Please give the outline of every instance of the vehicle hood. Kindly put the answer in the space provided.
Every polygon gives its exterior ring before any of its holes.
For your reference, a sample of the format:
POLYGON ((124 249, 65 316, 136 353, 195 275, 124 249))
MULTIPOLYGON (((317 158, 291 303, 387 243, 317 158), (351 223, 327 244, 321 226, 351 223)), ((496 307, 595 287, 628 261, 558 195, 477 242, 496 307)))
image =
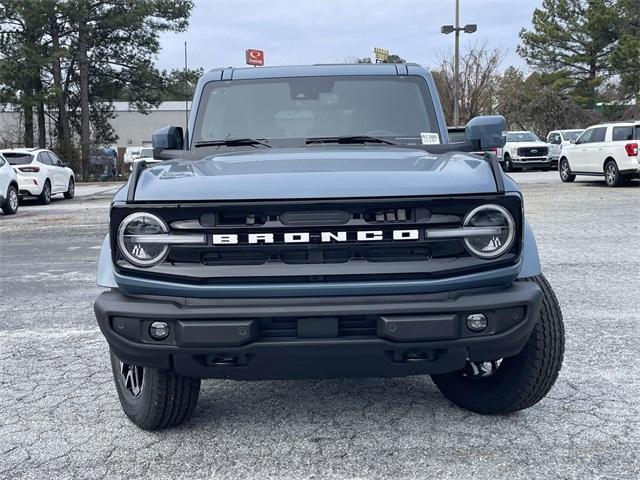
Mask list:
POLYGON ((508 146, 513 149, 518 148, 537 148, 535 147, 544 148, 542 147, 547 148, 548 144, 544 142, 539 142, 535 141, 533 142, 519 142, 509 143, 508 146))
POLYGON ((446 195, 496 193, 496 184, 490 164, 474 155, 462 153, 431 154, 419 149, 379 146, 335 147, 312 146, 292 149, 260 149, 209 156, 200 160, 170 160, 150 166, 141 172, 135 192, 135 201, 186 201, 300 199, 446 195))

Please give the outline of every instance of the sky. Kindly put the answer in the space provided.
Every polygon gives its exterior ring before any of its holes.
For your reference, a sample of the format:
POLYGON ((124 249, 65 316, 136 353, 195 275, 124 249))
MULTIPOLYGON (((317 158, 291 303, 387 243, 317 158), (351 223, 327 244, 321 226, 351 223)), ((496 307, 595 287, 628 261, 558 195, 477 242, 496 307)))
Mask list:
MULTIPOLYGON (((440 26, 455 22, 455 0, 196 0, 196 5, 192 13, 188 30, 181 33, 162 33, 161 38, 161 51, 156 62, 161 69, 182 68, 184 64, 184 42, 187 42, 189 68, 202 67, 205 71, 215 67, 245 66, 245 49, 252 48, 265 50, 265 65, 283 65, 343 62, 356 57, 373 57, 372 49, 378 46, 409 60, 432 68, 438 64, 438 58, 453 50, 454 35, 441 35, 440 26)), ((530 28, 533 10, 541 5, 542 0, 460 0, 460 24, 477 23, 478 31, 473 34, 461 34, 461 51, 473 43, 487 41, 490 48, 501 48, 507 53, 500 69, 513 65, 522 68, 527 66, 516 52, 521 28, 530 28)))

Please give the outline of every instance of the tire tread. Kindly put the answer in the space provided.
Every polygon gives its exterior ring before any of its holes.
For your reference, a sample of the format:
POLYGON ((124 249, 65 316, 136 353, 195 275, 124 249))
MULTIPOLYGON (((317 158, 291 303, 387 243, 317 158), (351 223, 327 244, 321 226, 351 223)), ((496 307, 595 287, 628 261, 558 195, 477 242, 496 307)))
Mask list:
POLYGON ((498 370, 495 375, 487 379, 477 380, 463 377, 460 372, 432 376, 433 380, 444 395, 454 403, 477 413, 486 414, 507 414, 531 407, 545 397, 557 380, 562 364, 564 353, 564 329, 562 313, 556 296, 543 274, 520 281, 532 281, 542 290, 542 299, 540 316, 524 349, 517 356, 503 360, 502 371, 498 370))
POLYGON ((12 209, 9 202, 11 191, 15 191, 16 197, 18 194, 18 189, 12 184, 10 184, 7 190, 6 198, 5 199, 5 203, 1 206, 2 210, 5 215, 12 215, 16 213, 17 213, 19 207, 17 205, 15 210, 12 209))
POLYGON ((196 407, 201 383, 200 379, 181 376, 172 369, 165 370, 148 368, 144 368, 145 382, 143 387, 150 390, 145 394, 133 400, 137 405, 133 406, 131 398, 124 398, 129 395, 118 380, 119 373, 117 371, 118 359, 112 351, 112 366, 114 370, 114 378, 121 404, 125 413, 136 425, 145 430, 157 430, 177 426, 188 420, 196 407))

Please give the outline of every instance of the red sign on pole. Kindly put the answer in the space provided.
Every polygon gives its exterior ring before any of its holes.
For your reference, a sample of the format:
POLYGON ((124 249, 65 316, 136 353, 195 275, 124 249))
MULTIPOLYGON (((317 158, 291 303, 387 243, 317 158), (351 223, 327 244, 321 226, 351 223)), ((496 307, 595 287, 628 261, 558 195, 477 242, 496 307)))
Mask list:
POLYGON ((250 65, 259 66, 264 66, 264 53, 262 50, 250 49, 246 49, 246 64, 250 65))

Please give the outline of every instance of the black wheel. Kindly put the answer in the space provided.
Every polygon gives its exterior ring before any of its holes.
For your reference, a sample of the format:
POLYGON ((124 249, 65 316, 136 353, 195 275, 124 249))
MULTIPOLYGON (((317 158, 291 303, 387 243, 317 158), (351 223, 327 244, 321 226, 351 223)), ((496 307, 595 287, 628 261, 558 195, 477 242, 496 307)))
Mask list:
POLYGON ((47 179, 44 184, 43 189, 41 193, 38 197, 38 202, 43 205, 46 205, 50 203, 51 197, 51 185, 48 179, 47 179))
POLYGON ((489 360, 484 362, 470 362, 464 370, 447 374, 432 375, 433 380, 441 392, 452 402, 468 410, 482 414, 506 414, 530 407, 545 397, 555 383, 562 365, 564 350, 564 329, 561 310, 554 292, 543 275, 524 280, 534 282, 542 289, 543 297, 540 316, 527 343, 521 352, 513 357, 489 360))
POLYGON ((560 177, 562 182, 567 183, 573 182, 575 180, 576 176, 572 174, 567 158, 562 158, 559 164, 559 171, 560 177))
POLYGON ((64 194, 64 198, 66 199, 70 199, 74 198, 75 192, 75 182, 73 177, 70 177, 68 185, 68 189, 64 194))
POLYGON ((504 155, 504 159, 502 163, 502 167, 504 172, 509 172, 513 170, 513 166, 509 155, 504 155))
POLYGON ((113 374, 116 387, 123 410, 133 423, 145 430, 154 430, 176 426, 187 420, 191 415, 196 406, 200 388, 200 380, 179 375, 172 370, 165 370, 135 366, 123 362, 111 351, 111 361, 113 374))
POLYGON ((6 198, 4 204, 2 206, 2 210, 5 215, 13 215, 17 213, 18 209, 19 202, 18 195, 18 191, 14 185, 10 185, 8 189, 6 198))

